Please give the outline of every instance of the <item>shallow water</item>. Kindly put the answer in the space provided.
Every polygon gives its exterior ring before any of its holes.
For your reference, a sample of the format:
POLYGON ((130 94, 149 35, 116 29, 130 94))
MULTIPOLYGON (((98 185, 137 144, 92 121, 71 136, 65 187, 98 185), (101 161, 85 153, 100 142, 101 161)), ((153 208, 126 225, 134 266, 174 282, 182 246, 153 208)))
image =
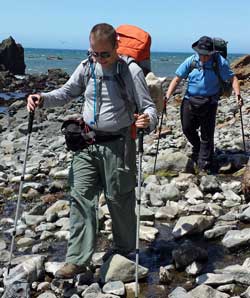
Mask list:
MULTIPOLYGON (((141 293, 139 297, 148 298, 161 298, 165 297, 174 289, 178 286, 184 287, 187 291, 195 286, 195 278, 188 276, 188 274, 184 272, 174 271, 174 278, 169 285, 163 285, 159 286, 159 272, 160 266, 164 266, 172 264, 172 251, 180 245, 186 238, 178 240, 173 239, 171 233, 174 223, 175 222, 170 222, 170 226, 165 225, 166 222, 155 221, 155 227, 160 231, 155 241, 150 243, 140 241, 140 254, 139 263, 149 269, 149 275, 145 280, 141 280, 140 283, 141 293)), ((223 268, 230 265, 237 264, 242 264, 245 259, 250 256, 250 252, 246 247, 232 252, 221 245, 221 240, 207 240, 201 235, 196 235, 188 238, 195 245, 206 249, 208 253, 208 261, 204 265, 202 273, 211 272, 215 269, 223 268)), ((66 250, 66 241, 50 241, 51 249, 46 253, 49 261, 64 261, 66 250)), ((3 203, 3 197, 0 196, 0 217, 15 217, 16 203, 14 200, 3 203)), ((98 251, 103 251, 110 246, 110 243, 101 233, 98 237, 98 244, 97 242, 98 251)), ((22 199, 21 206, 21 212, 32 207, 30 203, 22 199)), ((4 239, 10 244, 11 237, 9 236, 4 239)), ((24 254, 16 251, 13 254, 18 255, 24 254)), ((31 249, 30 249, 24 253, 31 253, 31 249)))

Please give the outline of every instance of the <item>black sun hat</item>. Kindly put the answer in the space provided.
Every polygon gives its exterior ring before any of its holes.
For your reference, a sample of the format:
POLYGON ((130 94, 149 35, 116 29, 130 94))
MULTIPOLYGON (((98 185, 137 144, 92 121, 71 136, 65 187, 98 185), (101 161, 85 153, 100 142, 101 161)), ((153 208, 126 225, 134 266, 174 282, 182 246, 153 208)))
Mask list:
POLYGON ((201 38, 192 44, 192 48, 199 54, 204 55, 210 55, 214 53, 215 52, 214 49, 213 39, 207 36, 202 36, 201 38))

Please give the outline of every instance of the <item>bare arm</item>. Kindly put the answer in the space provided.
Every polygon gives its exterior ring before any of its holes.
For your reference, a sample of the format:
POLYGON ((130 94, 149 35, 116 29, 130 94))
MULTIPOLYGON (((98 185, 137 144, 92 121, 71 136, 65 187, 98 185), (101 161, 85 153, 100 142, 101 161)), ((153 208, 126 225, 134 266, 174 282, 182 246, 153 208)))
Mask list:
POLYGON ((232 82, 232 86, 235 93, 237 102, 239 106, 242 106, 243 105, 243 101, 240 94, 240 87, 239 82, 236 76, 234 75, 231 81, 232 82))
POLYGON ((175 76, 170 83, 168 89, 166 93, 166 101, 168 101, 171 96, 182 79, 181 77, 175 76))

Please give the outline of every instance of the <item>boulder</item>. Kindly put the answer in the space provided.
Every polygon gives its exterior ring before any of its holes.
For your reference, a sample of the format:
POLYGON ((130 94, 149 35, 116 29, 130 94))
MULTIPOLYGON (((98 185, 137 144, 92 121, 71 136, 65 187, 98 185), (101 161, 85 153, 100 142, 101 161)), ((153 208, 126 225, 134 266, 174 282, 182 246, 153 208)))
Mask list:
POLYGON ((24 62, 24 51, 23 47, 19 44, 16 44, 15 40, 10 36, 10 37, 2 41, 0 45, 0 65, 3 65, 5 70, 9 70, 11 73, 19 75, 24 75, 25 73, 25 68, 26 66, 24 62))
POLYGON ((153 72, 151 72, 145 77, 148 86, 151 97, 153 100, 156 106, 157 110, 157 112, 162 112, 163 109, 164 97, 163 83, 167 82, 166 81, 166 78, 156 77, 153 72))
POLYGON ((250 78, 250 55, 246 55, 244 56, 239 58, 234 61, 231 65, 232 68, 234 72, 239 80, 244 80, 250 78))
POLYGON ((249 160, 245 168, 242 179, 242 191, 244 195, 246 201, 249 202, 250 200, 250 160, 249 160))
POLYGON ((250 55, 244 55, 246 56, 240 57, 240 58, 235 60, 231 65, 232 69, 237 77, 239 81, 241 88, 241 90, 248 90, 250 86, 250 55))
MULTIPOLYGON (((134 280, 135 276, 135 263, 124 257, 118 254, 114 254, 116 255, 111 256, 102 266, 100 270, 100 275, 101 281, 102 283, 106 283, 110 281, 118 281, 129 282, 134 280)), ((148 268, 147 268, 140 265, 138 267, 138 277, 139 279, 144 278, 147 276, 148 272, 148 268)))

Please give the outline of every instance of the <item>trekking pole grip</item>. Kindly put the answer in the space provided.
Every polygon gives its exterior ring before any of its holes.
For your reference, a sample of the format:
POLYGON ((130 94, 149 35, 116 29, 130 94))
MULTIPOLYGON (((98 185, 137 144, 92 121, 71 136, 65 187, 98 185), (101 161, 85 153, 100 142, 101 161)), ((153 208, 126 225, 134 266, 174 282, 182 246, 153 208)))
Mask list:
MULTIPOLYGON (((34 111, 29 111, 28 122, 28 133, 30 134, 32 131, 34 116, 34 111)), ((35 102, 38 100, 36 96, 32 96, 32 100, 35 102)))
POLYGON ((143 153, 143 139, 144 133, 143 129, 139 129, 138 132, 139 137, 138 142, 138 149, 139 153, 143 153))

